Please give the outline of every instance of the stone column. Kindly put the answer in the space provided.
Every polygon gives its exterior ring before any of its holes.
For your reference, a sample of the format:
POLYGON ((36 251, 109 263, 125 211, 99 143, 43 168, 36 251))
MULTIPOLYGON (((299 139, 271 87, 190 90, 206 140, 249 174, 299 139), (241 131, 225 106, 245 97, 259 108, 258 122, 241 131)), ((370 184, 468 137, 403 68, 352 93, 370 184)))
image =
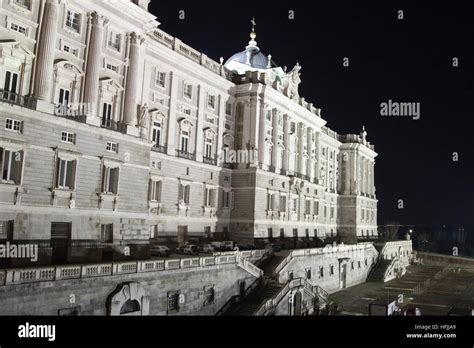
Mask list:
POLYGON ((307 130, 307 146, 308 158, 307 165, 306 174, 309 178, 309 181, 313 182, 313 176, 314 178, 313 171, 314 166, 313 157, 313 144, 312 140, 313 136, 313 132, 312 128, 308 127, 307 130))
POLYGON ((284 148, 282 158, 282 170, 284 175, 286 175, 289 168, 289 150, 290 152, 289 136, 288 131, 289 133, 289 117, 286 113, 283 117, 283 142, 284 148))
POLYGON ((277 109, 273 109, 272 112, 272 126, 273 130, 272 141, 273 145, 272 152, 272 165, 275 169, 275 172, 279 174, 280 172, 280 168, 278 165, 278 154, 280 150, 278 145, 279 141, 278 134, 278 119, 279 117, 277 109))
POLYGON ((371 162, 371 192, 372 196, 375 196, 376 189, 375 186, 375 161, 371 162))
POLYGON ((171 156, 176 156, 176 131, 177 121, 176 117, 177 109, 178 80, 178 76, 174 73, 170 71, 170 99, 168 119, 167 145, 167 154, 171 156))
POLYGON ((90 17, 91 33, 90 37, 86 71, 84 81, 84 103, 92 105, 92 112, 94 116, 98 116, 100 108, 98 105, 99 83, 101 62, 101 55, 104 36, 104 27, 108 22, 108 18, 101 16, 96 12, 91 12, 90 17))
POLYGON ((217 155, 218 165, 221 165, 221 163, 224 163, 223 153, 224 141, 225 126, 226 120, 226 101, 224 96, 223 95, 219 95, 219 111, 218 122, 217 155))
POLYGON ((298 155, 297 160, 298 158, 297 165, 297 172, 301 174, 304 174, 304 167, 303 169, 304 163, 304 135, 305 127, 303 123, 299 123, 298 128, 298 155))
POLYGON ((124 123, 131 127, 137 127, 137 119, 138 109, 137 96, 139 88, 139 83, 141 59, 141 47, 144 41, 144 39, 136 33, 131 33, 129 36, 130 51, 129 52, 129 63, 127 75, 127 81, 125 94, 124 113, 124 123))
POLYGON ((59 4, 57 0, 46 0, 45 3, 40 36, 38 40, 38 45, 34 94, 38 100, 46 102, 52 102, 53 71, 56 45, 59 10, 59 4))
POLYGON ((316 132, 315 150, 316 158, 315 169, 314 173, 315 177, 318 181, 317 182, 319 185, 321 177, 320 170, 321 157, 320 140, 320 132, 318 131, 316 132))
POLYGON ((253 113, 254 117, 252 119, 254 120, 253 124, 255 125, 254 132, 252 135, 251 139, 254 138, 254 142, 257 144, 258 150, 258 160, 261 168, 264 162, 266 146, 266 121, 265 106, 263 102, 258 97, 253 113))
POLYGON ((205 112, 204 109, 206 93, 203 89, 202 85, 198 85, 198 104, 196 124, 195 146, 194 151, 196 155, 196 161, 201 162, 203 161, 204 139, 203 128, 203 124, 205 116, 205 112))

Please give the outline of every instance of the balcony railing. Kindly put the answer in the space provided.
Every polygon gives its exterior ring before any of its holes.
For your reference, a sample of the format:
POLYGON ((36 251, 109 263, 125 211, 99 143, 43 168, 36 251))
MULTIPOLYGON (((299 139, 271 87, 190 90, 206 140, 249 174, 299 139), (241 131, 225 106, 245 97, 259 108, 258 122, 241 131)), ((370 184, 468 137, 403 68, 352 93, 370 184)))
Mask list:
POLYGON ((77 109, 73 109, 71 106, 61 105, 57 105, 55 106, 55 110, 54 112, 56 116, 81 123, 86 123, 87 119, 87 117, 86 113, 81 110, 77 109))
POLYGON ((298 173, 295 172, 294 176, 303 180, 309 181, 310 179, 310 177, 304 174, 298 173))
POLYGON ((36 110, 36 105, 37 103, 35 97, 25 96, 1 89, 0 90, 0 102, 3 102, 31 109, 36 110))
POLYGON ((152 151, 160 153, 162 153, 166 154, 167 152, 167 146, 158 145, 154 145, 152 148, 152 151))
POLYGON ((119 132, 126 134, 126 128, 124 124, 111 120, 102 120, 101 124, 101 128, 103 128, 119 132))
POLYGON ((217 159, 216 159, 209 157, 203 157, 203 163, 209 164, 212 165, 217 165, 217 159))
POLYGON ((177 156, 180 158, 182 158, 190 160, 195 160, 195 155, 196 154, 181 150, 177 150, 177 156))

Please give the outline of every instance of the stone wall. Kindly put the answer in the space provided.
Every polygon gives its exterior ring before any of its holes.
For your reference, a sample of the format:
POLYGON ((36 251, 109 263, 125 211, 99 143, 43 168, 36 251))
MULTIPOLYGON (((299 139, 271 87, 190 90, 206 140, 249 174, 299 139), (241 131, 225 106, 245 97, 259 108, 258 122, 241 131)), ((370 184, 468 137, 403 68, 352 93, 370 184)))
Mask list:
POLYGON ((370 271, 376 262, 378 255, 377 251, 371 243, 362 243, 355 245, 339 245, 335 247, 329 246, 322 248, 306 249, 294 250, 276 270, 279 278, 280 283, 285 283, 292 278, 305 278, 314 285, 318 285, 328 292, 335 292, 343 288, 353 286, 365 282, 370 271), (344 267, 346 276, 344 285, 343 273, 344 267))
MULTIPOLYGON (((28 281, 0 286, 0 315, 58 315, 59 311, 73 310, 77 308, 79 315, 103 315, 120 313, 120 308, 127 299, 134 300, 134 295, 139 301, 142 315, 213 315, 233 296, 239 294, 240 283, 245 282, 248 287, 256 278, 235 263, 211 265, 204 267, 184 268, 172 270, 166 270, 101 276, 92 274, 78 279, 57 280, 37 282, 28 281), (179 299, 179 310, 168 310, 168 297, 172 294, 177 294, 179 299), (117 298, 117 292, 122 294, 117 298)), ((125 272, 130 265, 122 265, 121 270, 125 272)), ((0 285, 4 275, 0 275, 0 285)))

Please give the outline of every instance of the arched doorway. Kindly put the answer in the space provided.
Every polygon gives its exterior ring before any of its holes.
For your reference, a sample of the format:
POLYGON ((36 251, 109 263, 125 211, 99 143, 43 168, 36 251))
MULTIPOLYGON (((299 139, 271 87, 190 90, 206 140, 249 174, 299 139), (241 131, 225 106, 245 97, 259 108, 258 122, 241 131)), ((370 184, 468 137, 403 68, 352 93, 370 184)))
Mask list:
POLYGON ((296 292, 293 298, 293 307, 292 311, 294 316, 301 316, 302 314, 302 296, 301 292, 296 292))
POLYGON ((111 316, 140 316, 149 314, 149 298, 147 293, 139 283, 129 282, 131 283, 123 283, 117 286, 117 288, 107 297, 107 314, 111 316))

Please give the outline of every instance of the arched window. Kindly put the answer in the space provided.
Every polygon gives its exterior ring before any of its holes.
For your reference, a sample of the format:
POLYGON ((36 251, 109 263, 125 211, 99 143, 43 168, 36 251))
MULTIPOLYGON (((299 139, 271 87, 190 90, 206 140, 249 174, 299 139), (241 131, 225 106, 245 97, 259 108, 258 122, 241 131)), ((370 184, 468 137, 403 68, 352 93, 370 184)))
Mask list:
POLYGON ((136 300, 131 300, 129 299, 123 304, 121 309, 120 312, 121 315, 140 311, 140 305, 138 301, 136 300))

